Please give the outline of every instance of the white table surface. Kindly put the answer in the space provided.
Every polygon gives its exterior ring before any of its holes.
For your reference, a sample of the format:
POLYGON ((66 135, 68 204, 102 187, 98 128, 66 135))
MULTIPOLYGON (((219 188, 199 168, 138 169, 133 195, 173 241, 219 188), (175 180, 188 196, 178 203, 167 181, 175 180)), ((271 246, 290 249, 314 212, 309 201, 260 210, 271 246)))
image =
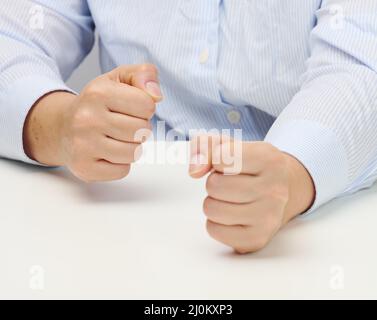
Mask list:
POLYGON ((377 187, 373 188, 344 199, 334 201, 309 217, 297 219, 284 228, 265 250, 253 255, 241 256, 209 238, 205 231, 202 204, 205 195, 204 180, 192 180, 188 177, 186 164, 135 164, 130 176, 123 181, 111 183, 87 185, 78 181, 63 169, 38 168, 0 159, 0 298, 29 298, 33 299, 56 298, 208 299, 301 298, 377 298, 377 187))

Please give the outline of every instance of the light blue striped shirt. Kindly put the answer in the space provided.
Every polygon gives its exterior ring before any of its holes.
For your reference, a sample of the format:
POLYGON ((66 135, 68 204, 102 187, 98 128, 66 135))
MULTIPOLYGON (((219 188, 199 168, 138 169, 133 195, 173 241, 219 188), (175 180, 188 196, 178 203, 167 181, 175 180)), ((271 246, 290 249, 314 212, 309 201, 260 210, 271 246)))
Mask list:
POLYGON ((93 47, 95 27, 100 37, 100 56, 103 72, 122 64, 152 63, 158 66, 165 99, 158 109, 156 119, 165 120, 169 127, 185 133, 192 129, 242 129, 244 140, 265 140, 299 159, 309 171, 315 183, 317 195, 313 209, 333 198, 371 185, 377 177, 377 0, 90 0, 2 0, 0 8, 0 156, 30 162, 23 149, 22 132, 25 118, 32 105, 46 93, 56 90, 69 90, 64 82, 93 47))

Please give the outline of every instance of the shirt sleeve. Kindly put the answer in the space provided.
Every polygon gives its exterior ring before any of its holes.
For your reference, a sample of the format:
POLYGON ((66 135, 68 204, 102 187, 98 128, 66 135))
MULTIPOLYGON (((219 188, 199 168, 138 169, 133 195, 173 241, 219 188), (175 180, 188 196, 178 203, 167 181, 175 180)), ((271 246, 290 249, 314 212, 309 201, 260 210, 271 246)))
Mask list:
POLYGON ((295 157, 305 166, 312 176, 316 189, 316 200, 310 212, 332 199, 350 190, 357 191, 370 182, 371 173, 376 170, 377 148, 377 1, 373 0, 354 1, 350 0, 324 0, 317 14, 317 23, 311 34, 311 55, 307 64, 308 68, 303 78, 301 89, 277 119, 264 140, 295 157))
POLYGON ((34 163, 24 152, 22 135, 25 120, 30 109, 38 100, 49 92, 58 91, 72 91, 65 85, 65 81, 72 72, 81 62, 91 49, 94 42, 94 27, 86 1, 82 0, 66 0, 62 1, 50 0, 2 0, 0 8, 0 157, 2 157, 34 163))

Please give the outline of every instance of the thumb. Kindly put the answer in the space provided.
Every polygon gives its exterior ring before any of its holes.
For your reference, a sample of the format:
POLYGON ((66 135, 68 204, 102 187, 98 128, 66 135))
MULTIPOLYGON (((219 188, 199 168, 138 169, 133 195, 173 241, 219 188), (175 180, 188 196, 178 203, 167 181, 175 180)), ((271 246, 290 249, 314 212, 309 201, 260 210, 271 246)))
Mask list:
POLYGON ((143 64, 141 65, 129 65, 121 66, 115 69, 110 73, 110 77, 114 80, 140 89, 148 94, 156 103, 161 101, 163 98, 160 86, 158 75, 158 71, 155 65, 149 64, 143 64))
POLYGON ((212 154, 213 146, 220 144, 220 136, 203 134, 192 137, 190 144, 190 159, 189 172, 190 176, 197 179, 203 177, 212 170, 212 154))
POLYGON ((190 160, 189 173, 192 178, 200 178, 204 176, 213 170, 217 163, 221 159, 217 159, 216 153, 218 153, 220 147, 225 143, 229 143, 233 141, 233 138, 225 135, 216 134, 208 135, 201 135, 195 136, 191 139, 190 146, 190 160))
POLYGON ((158 77, 158 69, 153 65, 147 64, 145 65, 141 65, 133 75, 131 81, 131 85, 140 89, 144 91, 152 97, 155 102, 160 102, 162 99, 162 94, 158 77))

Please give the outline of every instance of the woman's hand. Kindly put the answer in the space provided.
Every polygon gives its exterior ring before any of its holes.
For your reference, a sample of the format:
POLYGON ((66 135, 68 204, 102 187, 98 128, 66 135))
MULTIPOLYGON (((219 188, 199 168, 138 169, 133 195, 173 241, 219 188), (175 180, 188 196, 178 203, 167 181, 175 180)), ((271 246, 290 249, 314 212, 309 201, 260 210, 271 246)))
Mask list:
POLYGON ((262 142, 243 142, 233 141, 228 138, 217 139, 202 136, 192 140, 192 158, 190 168, 190 175, 195 178, 200 178, 209 173, 206 184, 208 196, 204 202, 204 212, 207 217, 207 229, 211 237, 233 248, 239 253, 243 254, 257 251, 265 247, 279 230, 289 221, 296 216, 306 211, 313 203, 315 196, 315 189, 310 175, 300 162, 293 157, 280 151, 268 143, 262 142), (203 139, 208 141, 203 144, 203 139))
POLYGON ((163 98, 159 87, 157 71, 153 65, 134 65, 120 67, 99 77, 88 84, 78 96, 64 92, 56 92, 48 95, 39 101, 31 111, 25 124, 24 135, 25 150, 29 156, 43 164, 56 166, 66 166, 77 177, 87 182, 116 180, 127 176, 130 170, 130 165, 141 155, 141 144, 151 131, 150 119, 153 117, 157 103, 163 98))

